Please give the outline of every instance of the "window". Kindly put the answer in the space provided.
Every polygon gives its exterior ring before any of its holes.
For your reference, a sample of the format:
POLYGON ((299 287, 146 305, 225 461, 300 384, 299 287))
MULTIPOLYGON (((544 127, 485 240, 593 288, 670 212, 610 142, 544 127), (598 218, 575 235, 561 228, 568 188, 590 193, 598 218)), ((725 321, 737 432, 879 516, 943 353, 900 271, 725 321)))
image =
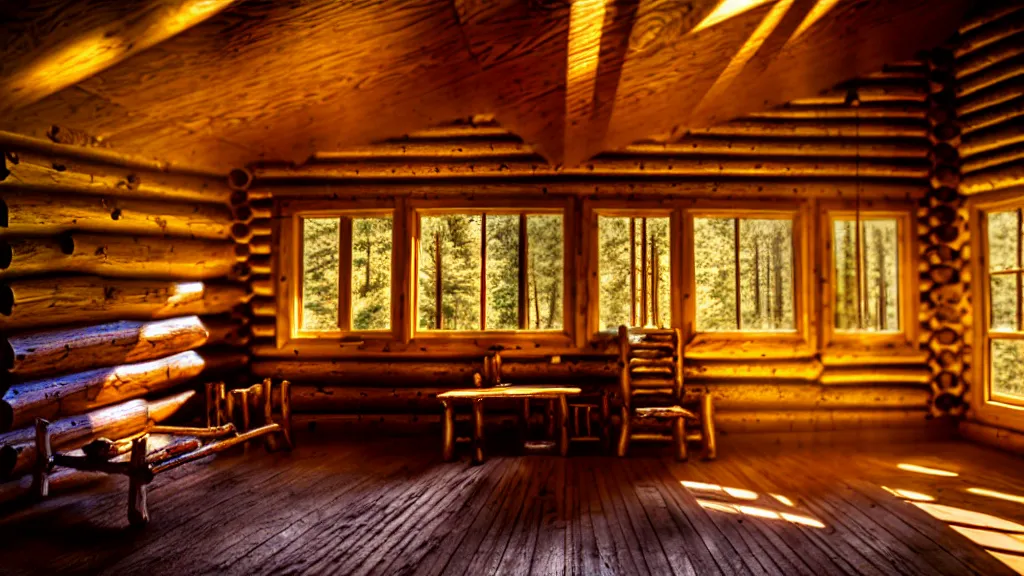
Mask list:
POLYGON ((487 330, 563 330, 563 219, 561 214, 455 213, 420 216, 418 271, 418 326, 420 330, 476 331, 487 330))
POLYGON ((1024 338, 1024 311, 1022 299, 1022 275, 1024 268, 1022 257, 1022 212, 1019 208, 1015 210, 987 213, 987 225, 989 313, 990 395, 992 399, 1019 403, 1024 401, 1024 338))
POLYGON ((605 331, 615 331, 620 325, 667 328, 671 323, 671 278, 670 217, 623 217, 598 215, 599 325, 605 331))
POLYGON ((789 331, 795 329, 794 313, 793 218, 753 218, 699 217, 694 219, 693 230, 694 268, 696 291, 696 330, 701 331, 789 331))
POLYGON ((302 258, 302 278, 299 332, 379 331, 390 329, 391 313, 392 219, 390 215, 341 216, 301 217, 302 258))
POLYGON ((901 221, 896 217, 854 216, 835 217, 832 221, 834 304, 834 325, 837 332, 900 332, 900 251, 901 221))

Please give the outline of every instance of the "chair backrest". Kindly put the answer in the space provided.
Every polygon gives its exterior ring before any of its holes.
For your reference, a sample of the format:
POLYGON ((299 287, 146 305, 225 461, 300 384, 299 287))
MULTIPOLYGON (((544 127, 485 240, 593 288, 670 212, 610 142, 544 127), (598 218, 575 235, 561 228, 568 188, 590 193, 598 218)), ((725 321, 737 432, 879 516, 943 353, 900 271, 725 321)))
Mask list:
POLYGON ((493 351, 483 358, 483 369, 482 374, 483 386, 490 387, 497 386, 502 384, 502 359, 499 351, 493 351))
POLYGON ((620 385, 623 401, 626 406, 631 406, 633 397, 638 392, 652 394, 664 392, 677 402, 682 400, 683 392, 683 356, 681 330, 677 329, 632 329, 621 325, 618 332, 619 349, 620 385))

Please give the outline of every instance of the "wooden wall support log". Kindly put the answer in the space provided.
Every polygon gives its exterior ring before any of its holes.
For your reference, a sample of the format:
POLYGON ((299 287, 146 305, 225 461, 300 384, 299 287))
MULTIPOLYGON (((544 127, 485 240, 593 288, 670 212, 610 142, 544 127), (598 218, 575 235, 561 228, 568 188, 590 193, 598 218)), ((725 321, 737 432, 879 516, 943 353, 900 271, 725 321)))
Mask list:
POLYGON ((64 194, 81 194, 95 196, 107 196, 145 200, 170 200, 219 204, 228 204, 231 191, 223 182, 209 177, 125 168, 78 160, 4 149, 7 153, 3 160, 9 175, 0 181, 0 189, 7 188, 15 190, 64 194))
POLYGON ((675 143, 639 143, 628 146, 620 152, 632 158, 642 158, 652 155, 662 156, 665 160, 698 156, 741 157, 757 157, 772 156, 806 158, 854 158, 858 155, 862 158, 895 158, 921 160, 927 157, 928 147, 925 140, 901 142, 892 142, 881 140, 788 138, 782 139, 748 138, 723 138, 688 136, 675 143))
POLYGON ((473 374, 482 371, 482 359, 473 362, 457 363, 447 362, 379 362, 363 361, 286 362, 268 361, 254 362, 251 367, 253 375, 257 378, 270 378, 304 382, 370 382, 383 386, 398 386, 415 382, 430 382, 438 386, 459 387, 472 387, 473 374))
POLYGON ((965 177, 960 185, 960 192, 967 196, 986 192, 995 191, 1024 186, 1024 160, 972 173, 965 177))
POLYGON ((1012 163, 1024 162, 1024 144, 1020 144, 1000 149, 994 150, 989 153, 979 154, 972 157, 962 163, 961 170, 964 175, 968 176, 976 172, 1012 163))
POLYGON ((963 137, 960 152, 964 158, 1018 144, 1024 143, 1024 119, 1017 120, 1000 124, 990 128, 972 133, 963 137))
POLYGON ((24 378, 81 371, 99 367, 147 361, 198 348, 204 345, 229 342, 244 330, 244 324, 227 318, 209 317, 202 319, 195 315, 150 322, 122 321, 78 328, 68 328, 8 336, 4 345, 4 368, 15 377, 24 378))
POLYGON ((0 235, 24 234, 35 235, 52 235, 72 231, 131 234, 165 235, 189 238, 226 239, 231 236, 231 215, 227 207, 209 204, 162 202, 99 196, 57 195, 32 192, 17 192, 0 189, 0 211, 4 215, 0 222, 0 235))
POLYGON ((969 117, 980 112, 1020 97, 1024 92, 1024 78, 1013 78, 964 98, 957 99, 956 108, 958 117, 969 117))
POLYGON ((716 412, 715 423, 719 434, 723 435, 751 433, 788 432, 825 432, 830 431, 893 428, 914 428, 926 426, 929 410, 828 410, 786 411, 752 411, 716 412))
MULTIPOLYGON (((365 162, 316 164, 309 164, 296 168, 255 168, 254 172, 258 180, 264 184, 279 180, 382 179, 393 178, 510 178, 561 175, 570 176, 603 177, 737 177, 850 178, 858 175, 863 178, 915 179, 927 177, 927 166, 923 161, 919 163, 900 163, 875 159, 863 159, 859 162, 843 159, 823 160, 819 159, 767 160, 760 158, 708 158, 696 157, 624 159, 606 156, 595 160, 580 168, 563 168, 542 163, 525 161, 435 162, 426 161, 414 163, 365 162)), ((235 234, 236 239, 243 235, 235 234)))
POLYGON ((0 250, 10 253, 10 258, 0 258, 0 278, 11 278, 57 272, 74 272, 114 277, 139 278, 158 278, 184 280, 200 280, 233 277, 237 261, 234 242, 222 241, 119 236, 73 233, 54 238, 0 238, 0 250))
POLYGON ((0 429, 26 426, 36 418, 54 419, 58 417, 72 415, 166 389, 186 382, 201 375, 246 366, 248 359, 244 353, 210 353, 187 351, 157 360, 89 371, 12 385, 0 401, 0 429))
POLYGON ((23 279, 0 284, 0 329, 8 330, 28 328, 39 328, 72 323, 100 322, 126 319, 139 320, 160 319, 194 314, 207 315, 227 312, 249 300, 246 288, 234 285, 211 285, 201 282, 178 282, 131 280, 113 280, 86 276, 37 279, 23 279))

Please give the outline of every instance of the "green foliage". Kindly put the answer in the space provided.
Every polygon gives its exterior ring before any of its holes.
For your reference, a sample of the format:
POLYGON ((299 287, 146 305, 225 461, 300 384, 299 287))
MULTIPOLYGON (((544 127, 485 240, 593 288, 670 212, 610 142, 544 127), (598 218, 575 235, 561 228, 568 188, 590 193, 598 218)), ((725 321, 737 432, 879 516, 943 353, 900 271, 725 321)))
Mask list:
POLYGON ((338 329, 338 285, 340 228, 338 217, 330 218, 303 218, 303 268, 301 329, 305 331, 329 331, 338 329))
POLYGON ((854 331, 899 331, 899 251, 898 224, 895 219, 869 219, 861 221, 861 232, 860 291, 858 287, 857 237, 855 220, 835 220, 833 230, 833 241, 836 292, 835 323, 837 330, 854 331))
POLYGON ((436 301, 435 294, 438 252, 440 253, 442 330, 480 330, 481 224, 481 215, 449 214, 438 216, 426 216, 421 219, 419 282, 419 328, 425 330, 436 329, 436 301))
POLYGON ((353 330, 386 330, 390 328, 391 298, 392 219, 388 217, 377 218, 354 218, 352 222, 352 281, 351 286, 352 326, 353 330))
POLYGON ((669 238, 670 218, 634 218, 634 235, 630 235, 630 217, 598 216, 599 317, 599 324, 604 331, 614 331, 621 325, 633 325, 632 308, 635 302, 638 325, 641 320, 642 304, 645 299, 648 312, 648 326, 668 327, 671 323, 671 254, 669 238), (643 268, 644 240, 643 229, 645 219, 647 228, 646 251, 648 290, 643 292, 643 268), (635 274, 636 292, 631 294, 631 272, 635 274), (630 249, 632 244, 633 251, 632 260, 630 249), (657 265, 653 262, 656 254, 657 265))
POLYGON ((735 220, 728 218, 694 218, 694 250, 696 297, 696 325, 698 331, 737 330, 736 305, 735 234, 735 220))
MULTIPOLYGON (((1017 259, 1018 245, 1020 241, 1018 227, 1017 210, 1002 212, 995 212, 987 214, 988 234, 989 268, 990 272, 1018 269, 1017 259)), ((1013 273, 1007 274, 996 274, 992 273, 990 280, 991 330, 1014 331, 1023 327, 1017 327, 1017 275, 1013 273)))
POLYGON ((514 330, 518 328, 519 260, 519 215, 487 215, 487 308, 486 329, 495 330, 514 330))
POLYGON ((1014 396, 1024 399, 1024 341, 1020 340, 1000 339, 996 338, 991 341, 991 389, 993 394, 1000 394, 1014 396))
POLYGON ((563 326, 563 311, 562 307, 564 266, 564 239, 562 215, 528 215, 527 220, 528 252, 529 259, 528 282, 528 296, 530 304, 528 308, 528 327, 537 330, 560 330, 563 326))

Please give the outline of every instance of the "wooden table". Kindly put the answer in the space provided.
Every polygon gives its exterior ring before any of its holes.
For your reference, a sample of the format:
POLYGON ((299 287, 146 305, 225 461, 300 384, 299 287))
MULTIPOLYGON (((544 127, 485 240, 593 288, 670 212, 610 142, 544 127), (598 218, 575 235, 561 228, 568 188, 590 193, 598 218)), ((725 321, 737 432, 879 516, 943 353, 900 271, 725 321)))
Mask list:
POLYGON ((567 396, 577 396, 583 391, 577 387, 537 385, 538 386, 499 386, 488 388, 452 390, 437 395, 444 409, 443 426, 443 453, 445 461, 453 461, 455 454, 454 411, 453 400, 468 400, 472 402, 472 423, 473 463, 478 464, 484 462, 484 413, 483 404, 485 399, 521 399, 527 402, 536 399, 552 400, 557 405, 557 436, 556 445, 560 455, 566 456, 568 449, 568 407, 567 396))

